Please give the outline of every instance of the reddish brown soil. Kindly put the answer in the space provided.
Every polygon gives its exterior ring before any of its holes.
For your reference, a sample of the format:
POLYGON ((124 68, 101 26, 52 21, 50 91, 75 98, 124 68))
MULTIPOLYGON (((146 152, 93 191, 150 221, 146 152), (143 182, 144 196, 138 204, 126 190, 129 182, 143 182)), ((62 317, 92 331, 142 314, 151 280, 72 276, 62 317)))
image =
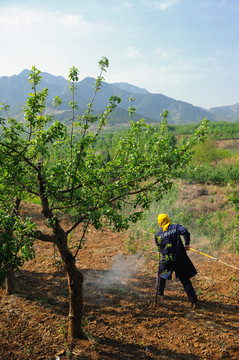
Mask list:
MULTIPOLYGON (((192 280, 200 300, 200 308, 195 310, 190 309, 186 295, 180 283, 174 279, 167 283, 165 299, 155 305, 155 276, 157 269, 157 261, 152 254, 131 255, 126 252, 124 234, 101 232, 91 229, 84 247, 78 255, 78 266, 83 270, 85 279, 84 294, 85 302, 84 306, 85 330, 90 340, 77 340, 73 347, 68 345, 67 338, 68 294, 66 277, 51 245, 40 242, 36 243, 36 258, 26 264, 17 274, 17 295, 6 296, 4 286, 0 290, 1 299, 0 318, 0 360, 45 359, 49 360, 80 359, 90 360, 151 359, 170 360, 239 359, 239 271, 191 251, 189 254, 199 273, 192 280)), ((239 255, 219 253, 218 258, 239 268, 239 255)), ((76 231, 73 240, 80 236, 76 231)))

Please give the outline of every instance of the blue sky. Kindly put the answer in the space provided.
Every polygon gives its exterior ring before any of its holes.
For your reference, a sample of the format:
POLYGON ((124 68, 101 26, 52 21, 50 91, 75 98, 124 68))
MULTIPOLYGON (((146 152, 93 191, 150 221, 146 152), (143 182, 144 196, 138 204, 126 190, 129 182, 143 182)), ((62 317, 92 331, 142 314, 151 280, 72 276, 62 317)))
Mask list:
POLYGON ((20 73, 23 69, 35 66, 40 70, 67 78, 69 68, 75 66, 80 70, 80 80, 87 76, 98 77, 98 61, 104 56, 108 57, 110 65, 105 76, 106 82, 127 82, 146 89, 153 93, 158 93, 199 106, 206 108, 217 106, 231 105, 239 102, 239 0, 100 0, 54 0, 28 1, 0 0, 0 40, 1 48, 0 65, 0 76, 9 76, 20 73))

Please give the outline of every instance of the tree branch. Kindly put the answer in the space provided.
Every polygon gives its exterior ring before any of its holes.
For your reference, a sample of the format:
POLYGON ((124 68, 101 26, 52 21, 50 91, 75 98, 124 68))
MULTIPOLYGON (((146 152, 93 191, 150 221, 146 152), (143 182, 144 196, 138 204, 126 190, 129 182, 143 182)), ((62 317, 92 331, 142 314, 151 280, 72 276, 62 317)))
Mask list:
POLYGON ((40 231, 41 230, 36 230, 38 231, 35 231, 33 235, 35 239, 40 240, 46 242, 55 243, 56 245, 56 237, 55 235, 45 234, 40 231))
POLYGON ((69 228, 66 232, 67 235, 69 235, 81 222, 87 218, 87 216, 85 215, 83 216, 82 216, 69 228))
POLYGON ((38 169, 27 157, 23 156, 22 157, 22 153, 18 151, 14 148, 13 148, 5 143, 0 142, 0 145, 12 151, 12 153, 16 152, 16 155, 15 155, 8 153, 6 154, 9 156, 14 157, 19 156, 21 158, 29 165, 37 171, 38 171, 38 169))

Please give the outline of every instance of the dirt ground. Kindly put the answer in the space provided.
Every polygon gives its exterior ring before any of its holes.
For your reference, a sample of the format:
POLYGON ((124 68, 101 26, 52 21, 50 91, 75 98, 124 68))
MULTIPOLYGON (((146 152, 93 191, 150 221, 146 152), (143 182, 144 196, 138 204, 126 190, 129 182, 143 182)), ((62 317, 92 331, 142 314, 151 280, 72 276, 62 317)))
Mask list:
MULTIPOLYGON (((200 301, 200 308, 195 310, 190 309, 186 294, 176 278, 166 284, 165 299, 155 303, 155 278, 158 262, 154 253, 143 253, 132 255, 127 253, 123 234, 113 233, 109 231, 99 232, 92 228, 88 233, 85 245, 77 257, 77 264, 84 274, 84 322, 88 340, 77 340, 72 348, 67 341, 68 297, 67 281, 57 254, 54 255, 53 245, 41 242, 35 243, 36 258, 26 264, 17 274, 17 295, 6 296, 4 287, 0 288, 1 303, 0 310, 0 360, 46 359, 50 360, 81 359, 88 360, 153 359, 168 360, 239 359, 239 271, 192 251, 188 254, 199 272, 192 280, 200 301)), ((227 263, 239 267, 239 255, 220 253, 212 254, 227 263)), ((76 231, 72 242, 80 236, 76 231)), ((152 237, 152 249, 155 242, 152 237)))

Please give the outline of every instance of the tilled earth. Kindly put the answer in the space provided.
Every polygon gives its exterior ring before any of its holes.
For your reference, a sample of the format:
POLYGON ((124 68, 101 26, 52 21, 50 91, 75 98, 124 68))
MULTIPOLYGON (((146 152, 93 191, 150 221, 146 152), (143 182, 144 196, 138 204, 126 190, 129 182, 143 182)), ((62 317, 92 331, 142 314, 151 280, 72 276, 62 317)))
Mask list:
MULTIPOLYGON (((72 346, 67 342, 68 295, 67 280, 58 257, 51 244, 36 242, 36 258, 26 264, 17 274, 17 295, 6 296, 4 287, 0 288, 1 301, 0 314, 0 360, 43 359, 51 360, 80 359, 91 360, 102 359, 125 359, 195 360, 212 359, 239 359, 239 271, 190 250, 189 255, 199 272, 192 280, 194 286, 200 300, 200 308, 195 310, 190 308, 186 295, 179 281, 175 279, 166 283, 165 300, 155 301, 155 277, 158 263, 157 256, 151 252, 132 255, 127 253, 123 234, 108 232, 99 232, 90 228, 85 245, 78 255, 77 264, 84 274, 84 324, 88 340, 76 340, 72 346)), ((239 255, 220 253, 212 254, 228 264, 239 267, 239 255)), ((72 241, 78 237, 76 232, 72 241)))

